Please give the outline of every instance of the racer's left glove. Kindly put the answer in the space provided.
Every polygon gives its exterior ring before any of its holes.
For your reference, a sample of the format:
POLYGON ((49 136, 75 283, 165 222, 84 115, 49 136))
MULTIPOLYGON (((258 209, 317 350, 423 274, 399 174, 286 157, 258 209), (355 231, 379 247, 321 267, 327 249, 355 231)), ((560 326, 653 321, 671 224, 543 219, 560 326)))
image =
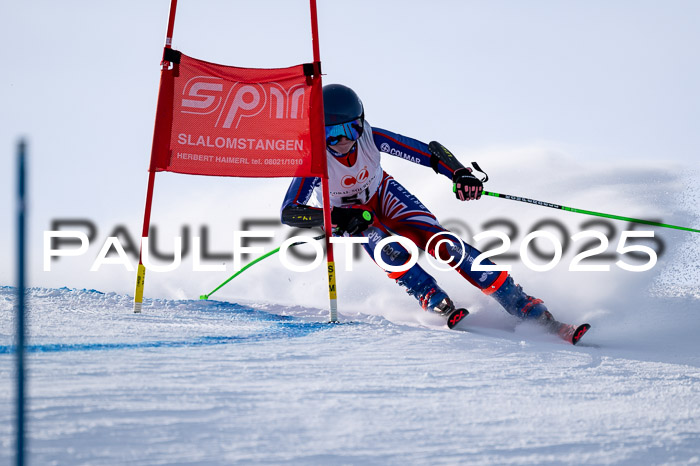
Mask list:
POLYGON ((483 182, 474 176, 469 168, 459 168, 454 173, 452 178, 453 184, 453 190, 457 198, 462 201, 477 200, 481 198, 483 190, 483 182))

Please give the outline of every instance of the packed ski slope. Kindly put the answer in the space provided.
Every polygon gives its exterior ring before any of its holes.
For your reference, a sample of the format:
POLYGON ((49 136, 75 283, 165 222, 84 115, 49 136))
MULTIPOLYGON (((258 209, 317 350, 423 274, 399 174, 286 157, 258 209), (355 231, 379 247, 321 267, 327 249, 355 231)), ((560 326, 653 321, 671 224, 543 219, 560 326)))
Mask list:
MULTIPOLYGON (((515 264, 513 274, 528 292, 542 297, 558 319, 571 323, 589 322, 594 326, 576 347, 529 324, 521 324, 453 273, 438 277, 453 299, 472 313, 452 332, 441 317, 426 313, 368 260, 351 272, 343 272, 342 253, 338 258, 342 324, 328 324, 320 277, 294 275, 273 262, 260 264, 207 301, 190 300, 215 286, 221 275, 186 272, 149 275, 147 295, 169 298, 146 300, 143 315, 132 314, 132 297, 124 292, 58 287, 33 288, 29 291, 28 440, 30 464, 206 464, 380 464, 700 464, 700 268, 700 235, 677 231, 658 232, 666 250, 652 270, 642 273, 626 272, 612 264, 609 272, 568 273, 573 247, 552 272, 535 273, 515 264)), ((624 177, 557 167, 562 181, 550 185, 554 198, 581 207, 604 205, 606 210, 640 217, 660 215, 669 223, 698 227, 698 175, 678 175, 653 168, 627 172, 624 177)), ((13 455, 14 383, 14 287, 0 286, 0 464, 9 463, 13 455)), ((530 226, 537 208, 493 199, 469 206, 470 218, 506 217, 530 226)), ((75 279, 76 264, 64 262, 65 276, 53 271, 52 280, 75 279)), ((571 233, 585 228, 579 216, 562 217, 571 233)), ((98 275, 111 283, 133 283, 133 274, 115 281, 107 271, 98 275)), ((547 193, 531 188, 528 195, 548 200, 547 193)), ((439 207, 428 191, 419 197, 439 207)))
MULTIPOLYGON (((31 338, 29 365, 29 464, 677 464, 700 462, 700 363, 696 335, 698 301, 692 297, 661 300, 657 304, 684 314, 687 319, 673 331, 647 332, 594 329, 578 347, 571 346, 528 325, 517 325, 506 316, 496 322, 476 316, 462 331, 450 331, 432 319, 412 326, 369 314, 343 315, 343 325, 324 324, 324 310, 256 303, 236 304, 214 301, 149 300, 142 316, 132 314, 130 296, 64 288, 29 291, 31 338)), ((1 320, 0 463, 12 459, 13 391, 12 309, 14 288, 0 288, 1 320)))

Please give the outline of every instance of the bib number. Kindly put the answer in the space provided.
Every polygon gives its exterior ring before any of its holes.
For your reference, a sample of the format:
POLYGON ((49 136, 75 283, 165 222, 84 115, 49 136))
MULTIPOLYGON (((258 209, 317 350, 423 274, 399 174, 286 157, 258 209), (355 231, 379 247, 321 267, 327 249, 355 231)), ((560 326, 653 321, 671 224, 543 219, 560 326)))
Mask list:
POLYGON ((342 206, 355 205, 360 205, 365 204, 369 201, 370 193, 368 186, 363 192, 359 193, 349 196, 345 196, 341 198, 342 206))

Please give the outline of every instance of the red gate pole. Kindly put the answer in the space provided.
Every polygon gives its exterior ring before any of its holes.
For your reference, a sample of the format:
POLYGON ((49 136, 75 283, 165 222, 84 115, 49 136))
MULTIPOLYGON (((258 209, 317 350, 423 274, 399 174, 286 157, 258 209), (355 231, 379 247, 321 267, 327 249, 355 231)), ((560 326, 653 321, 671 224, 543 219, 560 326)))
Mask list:
MULTIPOLYGON (((333 245, 330 241, 332 234, 331 205, 327 165, 327 157, 325 153, 325 142, 324 144, 324 152, 322 155, 324 176, 322 178, 324 225, 326 236, 327 263, 329 294, 330 303, 329 316, 330 322, 338 322, 337 311, 337 303, 336 280, 333 245)), ((310 0, 310 6, 312 37, 314 67, 317 71, 313 78, 318 81, 318 85, 322 86, 320 67, 320 52, 319 45, 316 0, 310 0)), ((323 112, 323 100, 321 91, 320 104, 317 110, 323 112)), ((325 140, 325 133, 319 135, 320 140, 325 140)), ((320 133, 321 128, 312 128, 320 133)), ((320 120, 324 120, 322 114, 320 120)))
POLYGON ((166 50, 171 48, 175 16, 177 4, 177 0, 171 0, 168 25, 166 35, 164 54, 161 64, 161 78, 158 96, 158 100, 151 155, 149 167, 149 173, 140 248, 133 308, 134 313, 140 313, 142 309, 145 275, 146 269, 142 262, 143 242, 143 238, 148 237, 156 169, 156 154, 164 142, 158 135, 159 133, 158 129, 159 125, 158 117, 161 113, 161 106, 165 104, 166 100, 165 95, 167 86, 164 86, 164 74, 169 68, 170 62, 166 60, 165 55, 166 50))

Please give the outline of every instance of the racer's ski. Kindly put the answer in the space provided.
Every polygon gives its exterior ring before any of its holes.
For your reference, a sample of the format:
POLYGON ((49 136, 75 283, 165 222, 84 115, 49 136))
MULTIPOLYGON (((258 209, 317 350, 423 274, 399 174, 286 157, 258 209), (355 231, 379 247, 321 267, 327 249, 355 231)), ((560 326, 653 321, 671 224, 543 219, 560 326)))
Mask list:
POLYGON ((464 308, 457 308, 452 310, 446 314, 448 328, 452 329, 463 319, 469 314, 468 310, 464 308))
POLYGON ((578 326, 571 325, 558 322, 555 321, 556 326, 553 325, 553 330, 564 340, 576 345, 579 341, 590 328, 590 324, 586 323, 578 326))

